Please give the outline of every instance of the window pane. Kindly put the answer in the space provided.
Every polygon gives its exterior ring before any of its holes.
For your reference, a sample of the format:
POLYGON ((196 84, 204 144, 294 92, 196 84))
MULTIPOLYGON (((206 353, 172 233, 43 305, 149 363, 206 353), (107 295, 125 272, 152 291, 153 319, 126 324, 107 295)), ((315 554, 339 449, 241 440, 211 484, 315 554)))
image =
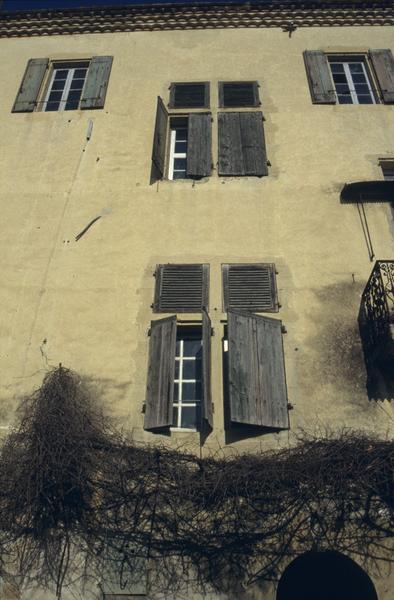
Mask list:
POLYGON ((86 74, 87 70, 88 69, 76 69, 74 76, 74 80, 76 78, 81 79, 85 79, 86 74))
POLYGON ((49 102, 46 104, 45 111, 57 111, 59 107, 59 102, 55 102, 49 103, 49 102))
POLYGON ((336 86, 336 90, 338 94, 349 94, 350 92, 349 88, 347 84, 337 84, 336 86))
POLYGON ((341 104, 351 104, 353 103, 352 99, 350 95, 338 95, 338 102, 341 104))
POLYGON ((358 95, 358 100, 359 104, 373 104, 373 100, 370 95, 360 95, 359 97, 358 95))
POLYGON ((57 92, 57 91, 55 92, 51 92, 48 99, 49 102, 60 102, 60 101, 62 97, 62 92, 57 92))
POLYGON ((183 406, 182 408, 181 419, 181 427, 186 428, 196 428, 197 426, 197 414, 196 408, 195 406, 191 407, 187 407, 183 406))
POLYGON ((184 356, 193 357, 194 357, 200 352, 201 348, 201 340, 199 339, 187 339, 189 340, 184 340, 184 353, 183 351, 184 356))
POLYGON ((174 405, 173 410, 173 426, 177 427, 178 425, 178 407, 174 405))
POLYGON ((51 91, 54 90, 64 90, 65 80, 54 80, 51 87, 51 91))
POLYGON ((187 142, 185 141, 176 141, 175 146, 175 153, 186 153, 187 151, 187 142))
POLYGON ((74 79, 71 84, 70 89, 73 90, 82 90, 84 84, 84 80, 76 80, 74 79))
POLYGON ((175 379, 179 379, 179 370, 180 370, 179 368, 180 364, 179 360, 176 360, 175 363, 175 379))
POLYGON ((55 73, 55 80, 60 80, 60 79, 64 80, 66 79, 68 74, 68 70, 56 70, 55 73))
POLYGON ((347 83, 346 75, 344 74, 334 74, 333 77, 335 83, 347 83))
POLYGON ((183 363, 183 379, 200 379, 201 375, 201 360, 184 360, 183 363))
POLYGON ((182 388, 182 402, 201 400, 201 382, 194 382, 192 383, 183 383, 182 388))
POLYGON ((174 401, 177 401, 179 398, 179 385, 178 383, 174 383, 174 401))
POLYGON ((364 74, 353 74, 352 77, 354 83, 366 83, 366 79, 364 74))
POLYGON ((173 178, 174 180, 179 179, 186 179, 186 171, 184 170, 180 171, 174 171, 173 174, 173 178))
POLYGON ((339 63, 332 63, 330 64, 332 72, 333 73, 343 73, 344 71, 344 69, 343 64, 339 63))
POLYGON ((77 101, 67 101, 66 105, 65 106, 65 110, 77 110, 79 106, 79 102, 77 101))
POLYGON ((364 84, 357 84, 356 86, 355 84, 355 89, 358 94, 364 94, 369 95, 369 89, 368 85, 364 84))
POLYGON ((349 69, 351 73, 363 73, 363 67, 361 63, 349 63, 349 69))

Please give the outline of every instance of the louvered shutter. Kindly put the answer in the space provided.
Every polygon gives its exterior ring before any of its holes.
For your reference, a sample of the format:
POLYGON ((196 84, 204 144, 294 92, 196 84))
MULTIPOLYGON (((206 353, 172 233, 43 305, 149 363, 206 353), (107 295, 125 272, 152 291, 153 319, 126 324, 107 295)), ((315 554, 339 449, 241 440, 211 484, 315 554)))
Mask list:
POLYGON ((318 104, 336 104, 336 95, 326 54, 321 51, 304 51, 304 60, 309 83, 312 100, 313 103, 318 104))
POLYGON ((289 425, 283 349, 281 326, 281 321, 244 312, 236 311, 228 311, 229 371, 230 420, 236 423, 280 429, 288 429, 289 425))
POLYGON ((219 147, 219 175, 232 176, 264 176, 268 174, 266 151, 263 124, 263 116, 261 112, 229 112, 227 113, 218 113, 219 147))
POLYGON ((394 58, 391 49, 377 49, 375 50, 370 50, 369 53, 378 81, 384 103, 391 104, 389 103, 394 103, 394 58))
POLYGON ((203 83, 172 83, 170 89, 170 100, 169 104, 170 108, 207 108, 209 105, 209 85, 208 81, 203 83))
POLYGON ((258 90, 258 86, 257 82, 219 82, 219 106, 225 108, 250 107, 257 106, 260 104, 258 90))
POLYGON ((191 113, 188 118, 188 135, 187 158, 187 175, 188 177, 197 179, 211 175, 211 114, 197 113, 191 113))
POLYGON ((213 424, 213 414, 211 390, 211 322, 206 310, 203 310, 202 317, 202 336, 203 352, 202 367, 203 389, 203 419, 212 430, 213 424))
POLYGON ((201 312, 203 307, 208 308, 209 265, 203 264, 168 264, 164 265, 157 265, 156 272, 156 278, 154 308, 154 312, 173 312, 182 313, 187 312, 191 313, 196 312, 201 312))
POLYGON ((113 60, 113 56, 96 56, 91 59, 86 80, 81 97, 80 106, 81 109, 100 109, 104 107, 110 73, 113 60))
POLYGON ((13 107, 12 112, 32 112, 35 108, 37 104, 38 96, 45 74, 49 61, 47 58, 41 58, 39 59, 30 59, 27 66, 18 94, 13 107))
POLYGON ((168 123, 168 113, 161 98, 158 96, 157 103, 153 144, 152 155, 152 160, 151 183, 159 179, 163 178, 165 165, 166 144, 168 123))
POLYGON ((276 282, 275 265, 271 264, 254 263, 256 264, 226 264, 222 265, 223 288, 223 305, 224 311, 231 309, 241 309, 260 312, 276 312, 278 309, 278 303, 276 282))
POLYGON ((172 413, 173 409, 174 382, 175 366, 176 336, 177 323, 175 315, 169 318, 152 321, 150 337, 146 403, 145 410, 144 429, 149 430, 153 430, 168 427, 172 424, 173 417, 172 413))

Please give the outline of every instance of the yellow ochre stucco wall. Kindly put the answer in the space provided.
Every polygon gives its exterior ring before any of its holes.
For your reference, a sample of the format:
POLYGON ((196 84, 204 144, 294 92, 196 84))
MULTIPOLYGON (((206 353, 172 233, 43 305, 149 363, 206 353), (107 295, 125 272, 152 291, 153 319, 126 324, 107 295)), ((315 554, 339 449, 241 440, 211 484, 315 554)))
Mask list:
MULTIPOLYGON (((60 363, 90 378, 103 394, 105 408, 136 440, 199 447, 198 433, 172 433, 169 438, 144 432, 142 406, 145 397, 149 327, 151 319, 163 317, 152 312, 156 263, 210 263, 210 314, 214 331, 212 342, 212 390, 214 405, 214 429, 201 450, 203 454, 232 443, 231 452, 278 447, 294 442, 301 429, 313 433, 351 428, 392 436, 394 411, 389 401, 369 401, 366 390, 366 375, 357 322, 360 297, 372 269, 356 205, 340 205, 339 194, 345 182, 383 178, 377 159, 394 157, 394 105, 312 105, 302 53, 306 49, 339 52, 365 52, 370 48, 394 48, 392 27, 301 27, 290 36, 280 29, 238 29, 89 34, 0 40, 0 107, 1 239, 2 285, 0 289, 1 348, 1 399, 0 426, 5 432, 12 423, 18 399, 39 385, 48 368, 60 363), (221 338, 226 314, 222 312, 221 263, 275 262, 281 309, 275 316, 285 324, 284 347, 291 430, 240 439, 225 434, 223 419, 221 338), (157 95, 167 104, 171 81, 210 81, 213 122, 213 174, 208 180, 149 183, 157 95), (89 58, 96 55, 114 56, 104 110, 14 114, 10 112, 29 58, 89 58), (217 81, 255 80, 259 81, 268 158, 271 164, 268 178, 226 178, 217 176, 217 81), (74 238, 99 214, 100 218, 77 243, 74 238), (90 119, 93 123, 91 140, 85 139, 90 119)), ((376 259, 393 258, 394 217, 389 203, 364 205, 376 259)), ((374 580, 380 600, 393 599, 386 579, 374 580)))

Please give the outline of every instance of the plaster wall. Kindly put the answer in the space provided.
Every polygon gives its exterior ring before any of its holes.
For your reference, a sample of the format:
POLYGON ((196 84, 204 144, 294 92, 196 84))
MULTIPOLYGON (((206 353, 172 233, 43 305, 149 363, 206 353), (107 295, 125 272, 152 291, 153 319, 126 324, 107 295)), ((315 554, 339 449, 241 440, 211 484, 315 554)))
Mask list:
MULTIPOLYGON (((2 283, 0 291, 1 347, 0 426, 4 433, 13 422, 18 399, 39 385, 48 369, 61 363, 91 379, 101 393, 106 410, 139 441, 187 446, 205 454, 221 447, 230 452, 279 447, 294 442, 302 429, 314 433, 351 428, 392 436, 394 412, 391 401, 371 402, 365 389, 366 375, 357 323, 360 297, 372 268, 357 207, 339 204, 340 189, 347 182, 382 178, 378 158, 394 158, 394 105, 312 105, 302 54, 305 49, 341 52, 365 52, 370 48, 394 48, 391 27, 366 27, 299 28, 290 37, 279 29, 255 29, 148 32, 2 39, 0 69, 1 186, 0 199, 3 228, 0 244, 2 283), (198 433, 173 433, 168 438, 144 432, 142 406, 145 396, 149 322, 163 316, 152 313, 156 263, 210 263, 210 315, 215 334, 212 340, 212 386, 215 428, 200 451, 198 433), (275 262, 281 308, 277 315, 286 327, 284 346, 291 430, 250 437, 230 434, 224 428, 222 378, 222 335, 226 315, 222 312, 221 263, 275 262), (157 95, 167 103, 171 81, 210 81, 213 122, 213 174, 208 180, 149 183, 157 95), (112 55, 114 59, 104 110, 14 114, 10 113, 28 58, 88 58, 95 55, 112 55), (217 176, 217 82, 223 80, 258 80, 270 166, 268 178, 225 178, 217 176), (96 216, 102 216, 78 242, 74 238, 96 216), (91 140, 85 139, 90 119, 93 123, 91 140)), ((376 259, 393 258, 393 214, 389 203, 364 205, 376 259)), ((378 591, 380 600, 391 598, 386 579, 376 583, 378 591)))

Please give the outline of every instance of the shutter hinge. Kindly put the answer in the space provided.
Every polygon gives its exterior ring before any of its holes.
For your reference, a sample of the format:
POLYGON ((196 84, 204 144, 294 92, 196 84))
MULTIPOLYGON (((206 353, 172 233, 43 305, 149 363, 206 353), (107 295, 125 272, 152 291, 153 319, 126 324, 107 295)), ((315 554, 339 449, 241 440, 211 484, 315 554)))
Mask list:
POLYGON ((147 332, 147 336, 150 337, 151 335, 151 328, 149 328, 147 332))
POLYGON ((272 166, 270 161, 268 159, 266 162, 267 166, 271 167, 272 166))
POLYGON ((215 412, 214 403, 211 403, 212 413, 214 413, 215 412))
POLYGON ((211 337, 215 335, 214 329, 212 326, 211 329, 210 333, 211 337))
POLYGON ((144 414, 146 413, 146 404, 145 402, 142 404, 141 413, 144 414))
POLYGON ((288 402, 287 405, 288 410, 293 410, 294 408, 293 404, 288 402))
POLYGON ((281 329, 282 334, 286 334, 287 332, 287 330, 285 326, 283 325, 282 324, 281 329))

